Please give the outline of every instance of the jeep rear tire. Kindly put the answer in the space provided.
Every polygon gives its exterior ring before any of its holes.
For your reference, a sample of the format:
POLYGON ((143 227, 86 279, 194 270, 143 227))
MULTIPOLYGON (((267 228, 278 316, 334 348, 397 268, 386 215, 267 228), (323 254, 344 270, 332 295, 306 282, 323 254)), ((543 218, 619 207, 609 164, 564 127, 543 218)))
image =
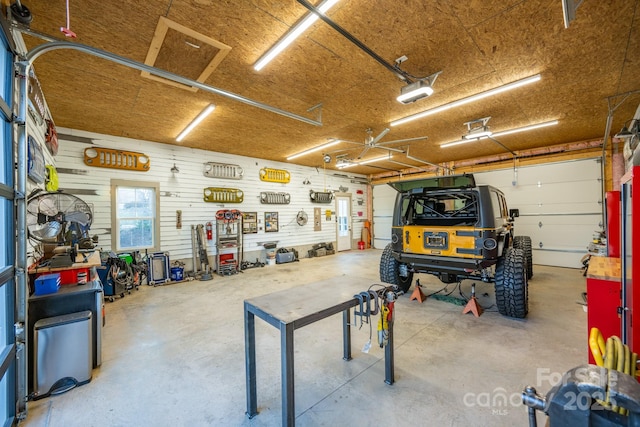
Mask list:
POLYGON ((406 277, 400 275, 400 264, 393 256, 393 246, 390 242, 385 248, 381 256, 380 265, 380 281, 391 284, 398 285, 403 292, 407 292, 411 286, 413 277, 413 273, 409 271, 406 277))
POLYGON ((528 312, 528 286, 526 270, 526 260, 522 249, 508 248, 505 252, 504 256, 499 259, 496 265, 495 278, 495 287, 496 303, 499 312, 503 315, 516 318, 525 318, 528 312))
POLYGON ((515 236, 513 240, 513 247, 517 249, 522 249, 525 257, 526 263, 527 280, 530 280, 533 276, 532 248, 532 244, 530 236, 515 236))

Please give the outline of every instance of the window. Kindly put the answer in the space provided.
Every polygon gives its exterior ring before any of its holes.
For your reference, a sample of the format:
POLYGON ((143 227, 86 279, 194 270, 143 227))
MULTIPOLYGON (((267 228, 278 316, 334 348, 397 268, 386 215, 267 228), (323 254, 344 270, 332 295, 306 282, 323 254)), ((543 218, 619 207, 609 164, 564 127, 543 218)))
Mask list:
POLYGON ((159 207, 159 185, 155 183, 133 181, 111 180, 112 222, 112 248, 116 251, 142 250, 144 249, 159 250, 159 221, 158 217, 159 207))

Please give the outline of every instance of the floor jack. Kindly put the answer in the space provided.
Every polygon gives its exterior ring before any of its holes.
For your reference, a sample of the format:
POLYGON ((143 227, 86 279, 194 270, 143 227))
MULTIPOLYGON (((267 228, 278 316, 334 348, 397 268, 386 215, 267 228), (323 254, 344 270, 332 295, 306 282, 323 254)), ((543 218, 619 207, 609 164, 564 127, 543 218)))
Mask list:
POLYGON ((565 373, 561 381, 549 391, 545 397, 538 396, 534 387, 527 385, 522 394, 522 401, 528 407, 529 427, 537 427, 536 411, 543 411, 548 417, 547 426, 552 427, 568 426, 589 427, 640 426, 640 385, 633 376, 594 365, 581 365, 565 373))

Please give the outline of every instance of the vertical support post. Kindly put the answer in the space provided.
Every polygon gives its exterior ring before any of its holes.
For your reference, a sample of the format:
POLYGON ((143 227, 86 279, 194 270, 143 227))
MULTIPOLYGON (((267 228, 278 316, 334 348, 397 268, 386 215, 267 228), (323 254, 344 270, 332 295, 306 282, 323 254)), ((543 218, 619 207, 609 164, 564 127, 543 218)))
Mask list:
POLYGON ((350 323, 350 309, 343 310, 343 360, 348 361, 352 359, 351 352, 351 346, 350 323))
POLYGON ((294 325, 291 323, 280 322, 281 346, 281 365, 282 399, 282 425, 286 427, 291 427, 295 426, 294 368, 294 325))
POLYGON ((26 199, 27 167, 27 128, 26 124, 28 96, 28 87, 30 63, 26 61, 21 61, 15 63, 18 80, 18 116, 16 120, 17 150, 16 197, 15 201, 16 211, 16 232, 17 236, 15 269, 16 273, 16 308, 15 331, 16 345, 18 349, 17 366, 17 415, 20 419, 26 417, 27 411, 26 403, 28 374, 27 365, 26 345, 28 337, 27 305, 28 291, 27 277, 26 273, 27 269, 26 199))
POLYGON ((255 351, 256 347, 255 340, 255 315, 249 311, 247 302, 245 300, 244 305, 244 317, 245 339, 245 357, 246 379, 246 387, 247 407, 246 416, 250 419, 258 414, 257 407, 256 370, 256 356, 255 351))
POLYGON ((385 348, 385 383, 391 385, 395 382, 394 365, 394 353, 393 330, 393 319, 388 320, 388 342, 385 348))

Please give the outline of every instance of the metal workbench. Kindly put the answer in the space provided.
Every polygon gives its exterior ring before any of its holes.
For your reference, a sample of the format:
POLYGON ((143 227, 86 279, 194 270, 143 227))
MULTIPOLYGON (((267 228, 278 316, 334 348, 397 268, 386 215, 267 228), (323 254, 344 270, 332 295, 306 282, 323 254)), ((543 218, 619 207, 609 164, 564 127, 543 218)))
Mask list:
MULTIPOLYGON (((347 361, 351 360, 350 309, 360 303, 354 295, 367 290, 372 283, 357 279, 345 277, 339 280, 332 279, 277 292, 250 299, 244 301, 245 351, 247 410, 246 415, 251 418, 257 415, 255 315, 280 330, 281 352, 282 426, 295 426, 294 377, 294 330, 341 312, 343 316, 343 359, 347 361)), ((393 321, 389 321, 388 343, 385 347, 385 383, 394 384, 393 321)), ((373 316, 372 321, 377 323, 377 317, 373 316)))

